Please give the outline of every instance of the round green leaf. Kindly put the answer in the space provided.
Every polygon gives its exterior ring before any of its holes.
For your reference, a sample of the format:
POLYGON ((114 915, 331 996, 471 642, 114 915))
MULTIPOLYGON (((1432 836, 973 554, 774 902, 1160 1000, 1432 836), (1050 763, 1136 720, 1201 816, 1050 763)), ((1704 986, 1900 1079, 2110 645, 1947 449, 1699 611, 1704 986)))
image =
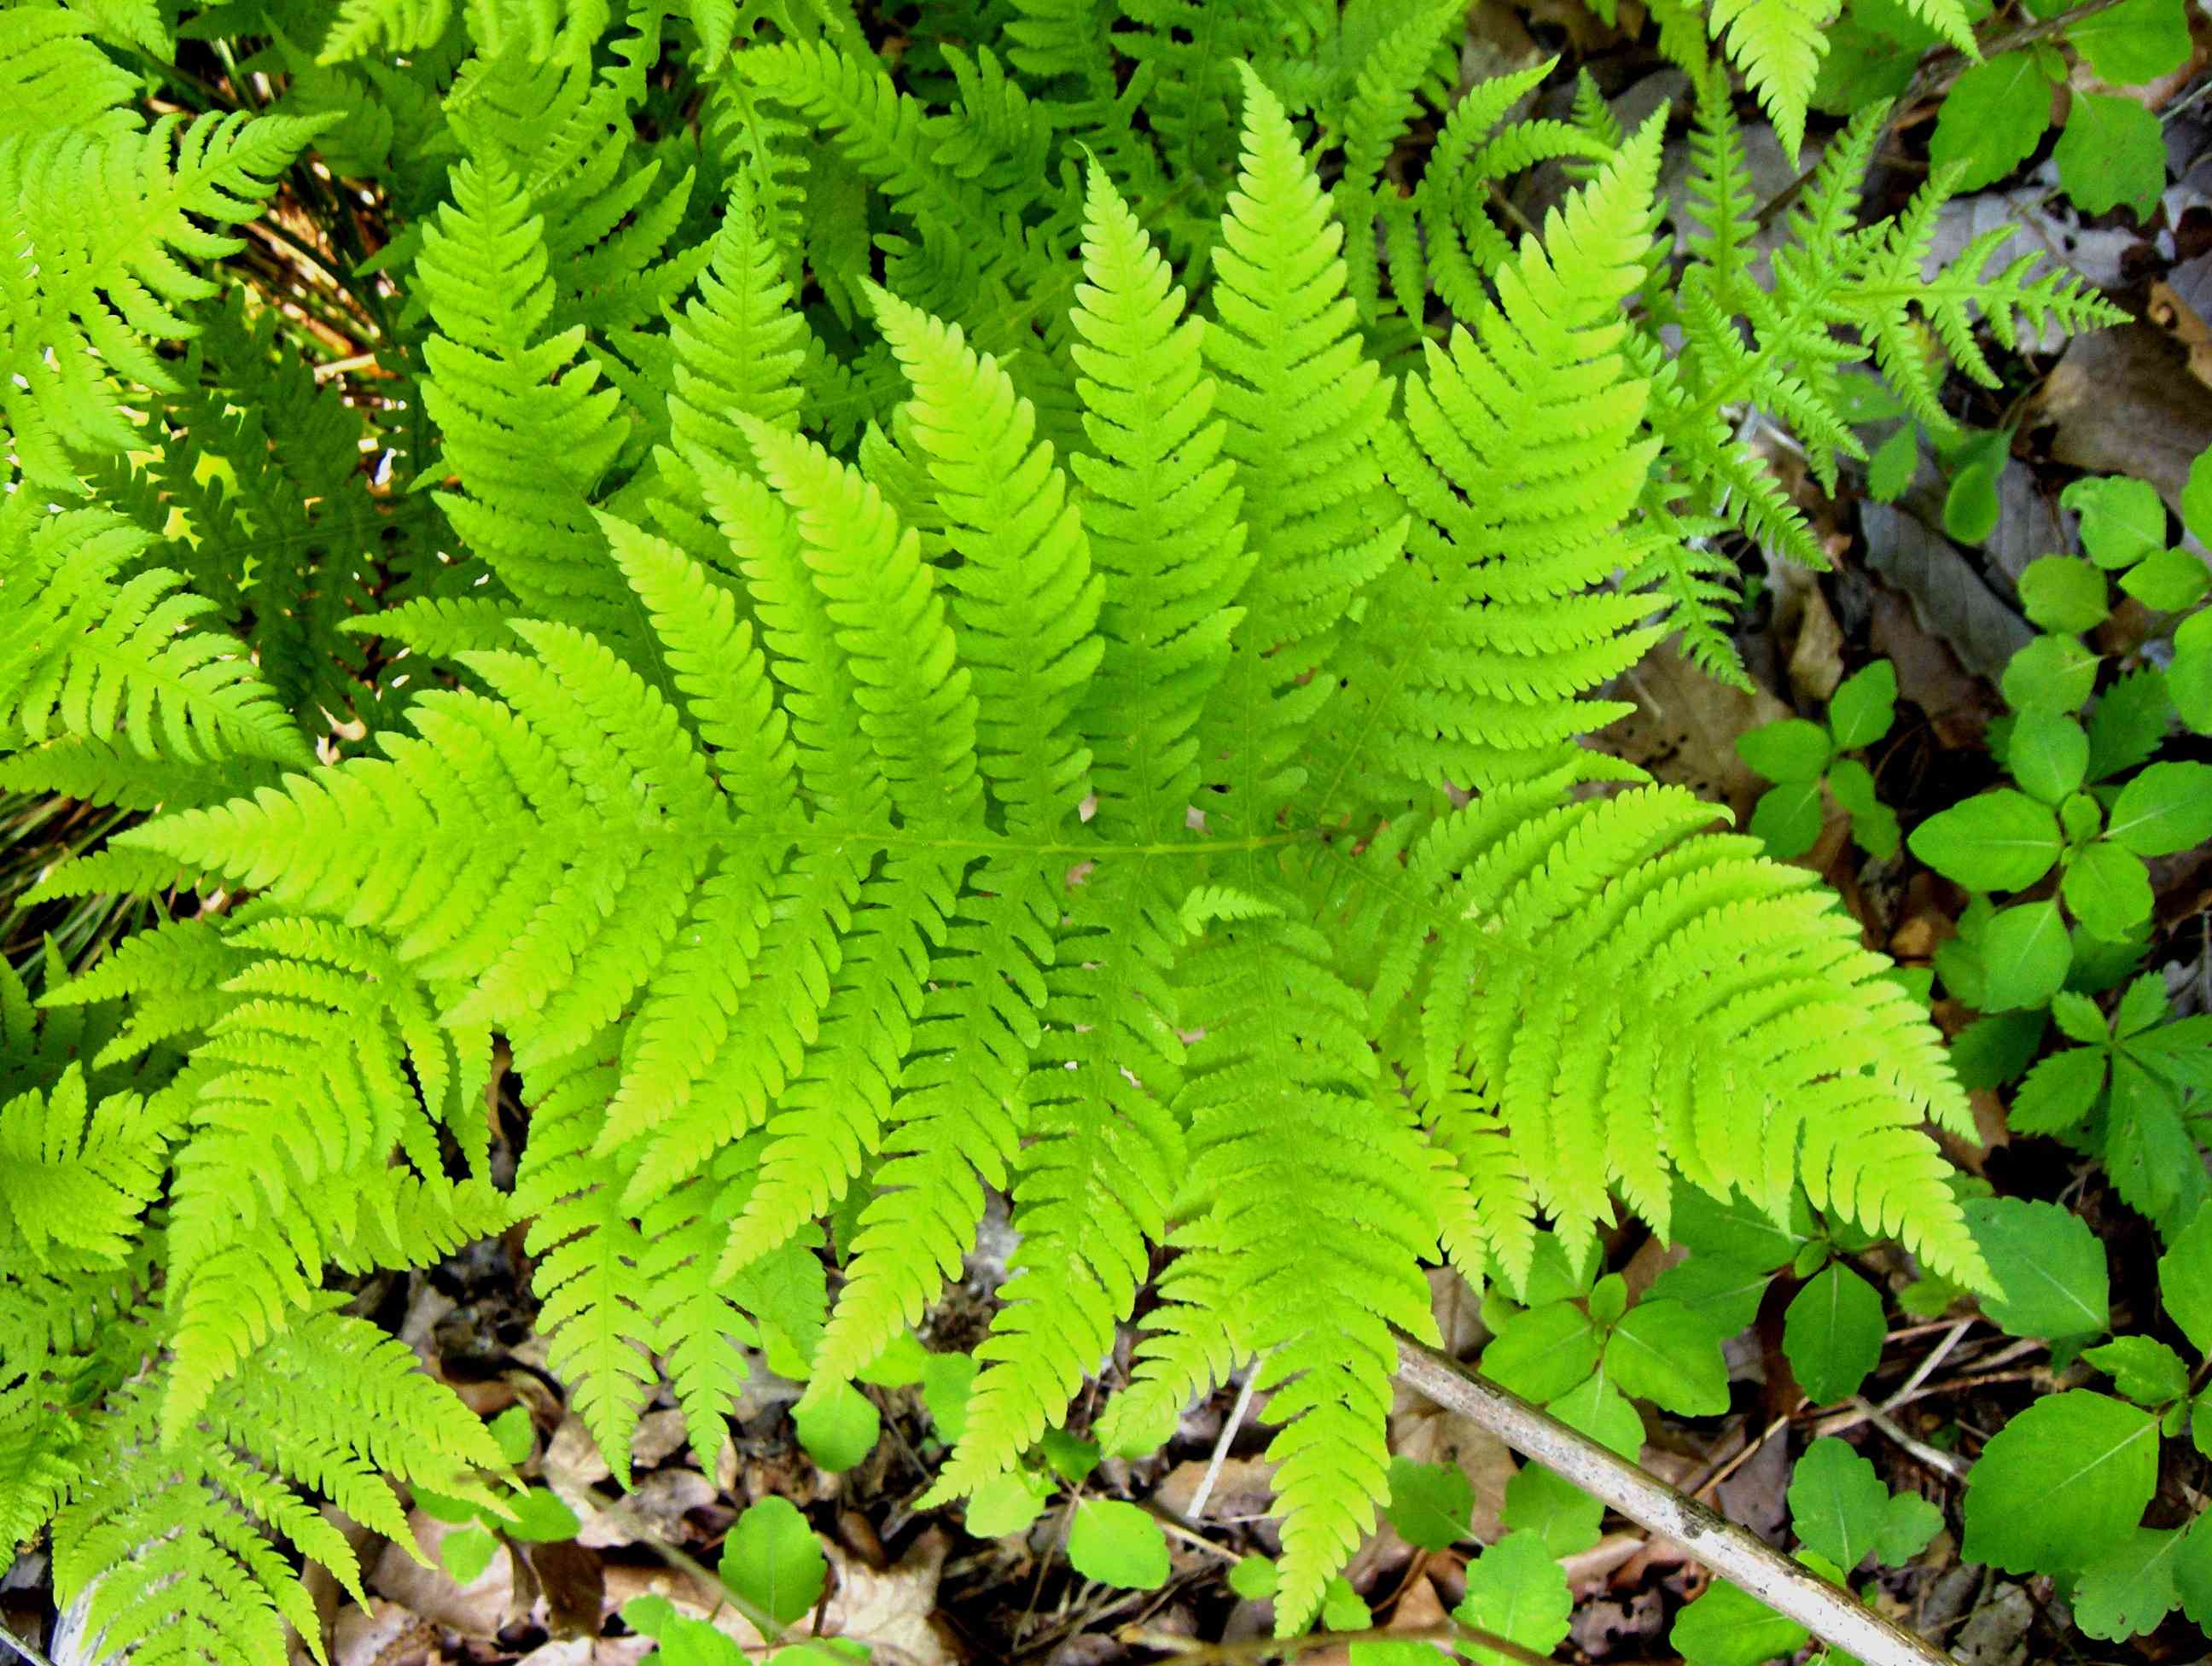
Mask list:
POLYGON ((1981 1304, 1990 1320, 2012 1335, 2063 1339, 2100 1334, 2109 1327, 2109 1281, 2105 1251, 2083 1219, 2057 1204, 2006 1198, 1969 1199, 1962 1209, 1978 1249, 2003 1286, 2002 1296, 1984 1295, 1981 1304))
POLYGON ((526 1461, 534 1449, 535 1433, 529 1413, 524 1407, 516 1404, 490 1420, 487 1426, 501 1454, 510 1465, 519 1465, 526 1461))
POLYGON ((1765 844, 1769 855, 1778 860, 1790 860, 1810 850, 1818 839, 1823 819, 1820 780, 1784 783, 1763 793, 1754 806, 1748 830, 1765 844))
POLYGON ((2185 550, 2175 548, 2156 552, 2128 571, 2120 581, 2121 587, 2154 611, 2179 612, 2195 605, 2212 587, 2212 575, 2203 560, 2185 550))
POLYGON ((1668 1645, 1690 1666, 1762 1666, 1762 1663, 1795 1654, 1810 1638, 1805 1627, 1778 1614, 1732 1584, 1716 1579, 1699 1597, 1680 1610, 1668 1634, 1668 1645))
POLYGON ((749 1506, 726 1540, 718 1572, 724 1584, 735 1595, 766 1614, 778 1626, 790 1626, 817 1603, 826 1586, 827 1564, 815 1535, 798 1507, 788 1499, 770 1495, 749 1506))
POLYGON ((1624 1393, 1651 1400, 1663 1408, 1685 1415, 1711 1415, 1725 1411, 1729 1404, 1727 1369, 1722 1349, 1723 1335, 1710 1318, 1675 1301, 1647 1299, 1628 1311, 1613 1330, 1604 1349, 1607 1371, 1624 1393))
POLYGON ((2186 1365, 2169 1345, 2152 1338, 2131 1335, 2084 1351, 2081 1358, 2111 1377, 2120 1395, 2148 1407, 2161 1407, 2180 1398, 2188 1390, 2189 1375, 2186 1365))
POLYGON ((2013 789, 2000 788, 1972 797, 1926 820, 1913 830, 1906 843, 1915 856, 1945 876, 1974 891, 2017 891, 2036 884, 2050 871, 2061 847, 2051 809, 2013 789))
POLYGON ((1825 769, 1831 754, 1830 735, 1824 727, 1804 720, 1794 718, 1774 722, 1747 731, 1737 738, 1735 747, 1747 766, 1771 780, 1782 782, 1814 781, 1825 769))
POLYGON ((995 1539, 1025 1531, 1042 1512, 1051 1489, 1044 1476, 1022 1468, 1003 1473, 979 1485, 969 1499, 963 1515, 967 1530, 976 1538, 995 1539))
POLYGON ((1880 1358, 1885 1331, 1881 1298, 1866 1280, 1841 1264, 1831 1264, 1792 1298, 1784 1316, 1784 1349, 1799 1383, 1811 1400, 1822 1404, 1853 1395, 1880 1358))
POLYGON ((1829 704, 1829 722, 1837 751, 1850 751, 1871 745, 1887 733, 1893 721, 1898 687, 1894 666, 1887 660, 1875 660, 1839 684, 1829 704))
POLYGON ((2102 214, 2125 204, 2138 220, 2146 220, 2154 212, 2166 181, 2166 158, 2158 118, 2135 99, 2075 90, 2067 123, 2052 155, 2061 183, 2077 206, 2088 214, 2102 214))
POLYGON ((1122 1589, 1155 1590, 1165 1583, 1170 1568, 1166 1542, 1158 1523, 1135 1505, 1115 1500, 1085 1500, 1077 1505, 1066 1546, 1069 1562, 1084 1578, 1122 1589))
POLYGON ((2201 733, 2212 733, 2212 609, 2193 614, 2175 631, 2172 659, 2166 675, 2167 688, 2174 707, 2189 727, 2201 733))
MULTIPOLYGON (((2001 514, 1997 489, 2001 464, 1984 461, 1961 470, 1949 483, 1942 514, 1946 535, 1960 543, 1978 545, 1995 531, 2001 514)), ((2048 87, 2041 88, 2047 100, 2048 87)))
POLYGON ((2018 579, 2022 609, 2033 623, 2047 631, 2074 633, 2087 630, 2105 618, 2109 612, 2106 580, 2094 564, 2080 558, 2051 554, 2030 562, 2018 579))
POLYGON ((2090 752, 2087 732, 2071 716, 2055 709, 2035 708, 2021 712, 2013 727, 2006 759, 2012 775, 2030 795, 2052 806, 2081 785, 2090 752))
POLYGON ((2166 545, 2166 511, 2154 487, 2143 481, 2123 477, 2093 477, 2073 482, 2061 493, 2061 504, 2081 515, 2080 538, 2084 551, 2098 567, 2111 570, 2125 568, 2166 545))
POLYGON ((2159 1263, 2161 1298, 2166 1312, 2200 1354, 2212 1356, 2212 1207, 2201 1207, 2186 1229, 2174 1237, 2159 1263))
POLYGON ((1504 1493, 1500 1521, 1516 1534, 1528 1534, 1543 1544, 1551 1556, 1564 1558, 1578 1554, 1600 1542, 1605 1505, 1577 1487, 1539 1464, 1526 1464, 1509 1481, 1504 1493))
MULTIPOLYGON (((1454 1614, 1463 1623, 1498 1635, 1541 1656, 1548 1656, 1566 1635, 1572 1614, 1572 1601, 1563 1569, 1542 1541, 1533 1535, 1517 1532, 1509 1534, 1481 1554, 1467 1570, 1465 1597, 1454 1614)), ((1493 1652, 1470 1646, 1467 1653, 1483 1666, 1497 1666, 1502 1658, 1493 1652)))
POLYGON ((2062 896, 2068 908, 2087 932, 2109 941, 2122 939, 2151 917, 2154 900, 2148 873, 2140 857, 2108 842, 2099 841, 2081 848, 2067 868, 2062 882, 2062 896))
POLYGON ((2043 1005, 2062 986, 2072 959, 2072 947, 2056 902, 2044 902, 2007 908, 1995 915, 1983 937, 1982 957, 1984 971, 1983 1008, 1991 1012, 2043 1005))
POLYGON ((851 1384, 836 1384, 820 1401, 801 1406, 795 1414, 795 1425, 801 1444, 820 1468, 834 1473, 857 1465, 873 1448, 880 1432, 880 1418, 875 1405, 851 1384))
POLYGON ((2173 854, 2212 837, 2212 764, 2173 762, 2149 764, 2124 786, 2112 808, 2106 835, 2142 857, 2173 854))
POLYGON ((2001 690, 2007 703, 2017 712, 2039 707, 2067 711, 2077 711, 2094 690, 2099 660, 2079 640, 2068 635, 2045 635, 2035 638, 2014 654, 2001 678, 2001 690))
POLYGON ((2166 75, 2187 60, 2191 40, 2183 0, 2124 0, 2123 3, 2075 23, 2067 32, 2067 40, 2079 50, 2102 81, 2112 86, 2136 86, 2166 75))
POLYGON ((2071 1390, 2035 1400, 2011 1419, 1987 1444, 1968 1478, 1964 1503, 1964 1558, 2017 1574, 2070 1571, 2084 1567, 2128 1541, 2155 1488, 2159 1441, 2157 1422, 2149 1414, 2112 1397, 2085 1390, 2071 1390))
POLYGON ((2076 1624, 2087 1637, 2117 1642, 2156 1629, 2177 1602, 2176 1569, 2183 1536, 2179 1529, 2137 1528, 2127 1539, 2084 1570, 2075 1592, 2073 1606, 2076 1624))
POLYGON ((1480 1359, 1482 1372, 1523 1397, 1541 1402, 1567 1392, 1591 1371, 1600 1355, 1600 1340, 1583 1310, 1570 1302, 1559 1301, 1533 1308, 1515 1316, 1488 1344, 1480 1359))
POLYGON ((456 1585, 468 1587, 485 1572, 500 1547, 498 1537, 480 1526, 470 1526, 446 1535, 439 1545, 439 1560, 456 1585))
POLYGON ((1278 1572, 1274 1562, 1263 1555, 1247 1554, 1231 1567, 1227 1577, 1231 1589, 1239 1596, 1249 1601, 1261 1601, 1273 1596, 1278 1585, 1278 1572))
POLYGON ((1930 164, 1938 168, 1960 168, 1954 188, 1963 192, 1981 189, 2013 171, 2036 147, 2050 121, 2050 82, 2030 52, 2006 52, 1968 70, 1954 85, 1941 108, 1930 145, 1930 164))
POLYGON ((1458 1465, 1423 1462, 1396 1456, 1392 1460, 1389 1471, 1390 1493, 1385 1513, 1401 1536, 1417 1548, 1438 1552, 1469 1535, 1475 1494, 1465 1473, 1458 1465))

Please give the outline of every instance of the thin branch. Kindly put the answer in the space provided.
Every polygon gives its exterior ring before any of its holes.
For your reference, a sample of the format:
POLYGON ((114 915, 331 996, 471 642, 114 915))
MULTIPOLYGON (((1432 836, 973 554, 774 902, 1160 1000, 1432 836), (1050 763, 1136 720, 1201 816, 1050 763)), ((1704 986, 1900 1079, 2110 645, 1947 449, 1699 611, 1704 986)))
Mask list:
POLYGON ((1390 1642, 1437 1642, 1481 1647, 1505 1656, 1524 1666, 1553 1666, 1549 1658, 1498 1634, 1454 1621, 1401 1631, 1318 1631, 1285 1639, 1264 1637, 1209 1643, 1160 1629, 1137 1625, 1121 1627, 1115 1635, 1122 1644, 1168 1652, 1182 1662, 1212 1666, 1233 1666, 1275 1659, 1289 1660, 1304 1653, 1327 1648, 1390 1642))
POLYGON ((1401 1333, 1399 1379, 1444 1408, 1479 1421, 1516 1450, 1572 1482, 1624 1516, 1682 1546, 1691 1557, 1828 1644, 1870 1666, 1948 1666, 1948 1657, 1695 1500, 1685 1496, 1600 1444, 1447 1357, 1401 1333))
POLYGON ((1233 1441, 1249 1414, 1261 1368, 1256 1360, 1248 1370, 1231 1412, 1224 1422, 1204 1474, 1186 1512, 1192 1521, 1201 1520, 1233 1441))
POLYGON ((3 1645, 30 1666, 54 1666, 48 1657, 34 1646, 15 1634, 10 1627, 0 1623, 0 1645, 3 1645))

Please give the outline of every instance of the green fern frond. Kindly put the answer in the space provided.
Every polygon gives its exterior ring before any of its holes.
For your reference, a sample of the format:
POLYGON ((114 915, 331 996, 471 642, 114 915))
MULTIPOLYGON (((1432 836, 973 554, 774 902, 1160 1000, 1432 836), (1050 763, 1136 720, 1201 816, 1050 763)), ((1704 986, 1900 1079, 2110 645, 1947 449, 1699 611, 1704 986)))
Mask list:
POLYGON ((108 373, 161 392, 176 386, 154 344, 195 333, 188 310, 217 287, 185 263, 217 260, 244 246, 222 229, 252 217, 280 175, 324 122, 240 114, 161 118, 143 133, 105 124, 0 137, 0 183, 8 255, 0 264, 0 417, 27 480, 44 488, 79 493, 76 459, 130 448, 137 434, 108 373))
POLYGON ((185 629, 210 604, 175 588, 176 575, 161 568, 134 569, 152 542, 143 532, 105 509, 84 508, 49 514, 27 489, 0 505, 0 554, 9 609, 0 626, 0 724, 19 745, 64 735, 122 745, 138 756, 188 764, 244 757, 296 764, 308 757, 304 739, 234 642, 214 633, 185 629))

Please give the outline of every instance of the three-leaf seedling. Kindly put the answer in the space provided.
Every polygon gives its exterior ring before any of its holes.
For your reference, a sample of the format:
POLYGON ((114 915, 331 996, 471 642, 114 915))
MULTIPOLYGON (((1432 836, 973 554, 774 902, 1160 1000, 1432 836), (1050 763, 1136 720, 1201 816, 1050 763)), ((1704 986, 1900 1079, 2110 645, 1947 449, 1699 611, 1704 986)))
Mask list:
POLYGON ((1760 796, 1750 818, 1750 829, 1778 860, 1790 860, 1809 851, 1818 841, 1823 820, 1822 783, 1850 818, 1852 837, 1869 854, 1883 859, 1896 853, 1899 825, 1894 812, 1879 800, 1873 775, 1863 763, 1845 755, 1872 745, 1887 733, 1894 720, 1897 685, 1893 666, 1885 660, 1873 662, 1840 684, 1831 698, 1826 727, 1802 718, 1786 719, 1747 731, 1735 744, 1746 764, 1778 784, 1760 796))

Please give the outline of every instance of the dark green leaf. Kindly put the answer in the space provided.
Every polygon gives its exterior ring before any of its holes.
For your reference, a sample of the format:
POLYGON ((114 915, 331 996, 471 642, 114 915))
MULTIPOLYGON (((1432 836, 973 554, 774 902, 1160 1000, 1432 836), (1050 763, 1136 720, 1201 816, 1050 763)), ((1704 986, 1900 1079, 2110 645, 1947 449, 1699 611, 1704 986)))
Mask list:
POLYGON ((1787 1494, 1793 1530, 1803 1543, 1848 1573, 1872 1552, 1881 1529, 1890 1494, 1876 1475, 1873 1465, 1839 1438, 1815 1439, 1797 1462, 1787 1494))
POLYGON ((1842 681, 1831 698, 1828 717, 1837 751, 1850 751, 1869 745, 1887 734, 1893 721, 1898 687, 1894 667, 1887 660, 1878 660, 1842 681))
POLYGON ((1988 1015, 1974 1020, 1952 1041, 1951 1060, 1962 1086, 1970 1090, 1994 1087, 2016 1078, 2029 1064, 2040 1047, 2045 1027, 2045 1014, 2039 1009, 1988 1015))
POLYGON ((1170 1570, 1169 1552, 1159 1523, 1137 1505, 1119 1500, 1084 1500, 1077 1505, 1066 1547, 1070 1565, 1085 1578, 1121 1589, 1156 1590, 1166 1582, 1170 1570))
POLYGON ((1709 1317, 1675 1301, 1646 1299, 1630 1310, 1615 1328, 1604 1349, 1607 1369, 1624 1393, 1653 1401, 1663 1408, 1685 1415, 1711 1415, 1728 1409, 1727 1371, 1722 1349, 1723 1335, 1709 1317))
POLYGON ((2160 1407, 2181 1397, 2187 1390, 2189 1373, 2181 1358, 2168 1345, 2147 1336, 2120 1336, 2106 1344, 2085 1350, 2081 1358, 2112 1377, 2114 1387, 2122 1396, 2148 1407, 2160 1407))
POLYGON ((2018 891, 2034 885, 2048 873, 2061 849, 2056 820, 2051 809, 2019 792, 2000 788, 1972 797, 1926 820, 1915 829, 1907 842, 1913 854, 1946 877, 1976 891, 2018 891))
POLYGON ((2088 725, 2090 745, 2089 779, 2099 781, 2141 764, 2156 751, 2171 725, 2172 711, 2165 674, 2154 667, 2146 667, 2123 677, 2100 696, 2088 725))
POLYGON ((2107 582, 2101 570, 2087 560, 2052 554, 2030 562, 2017 581, 2023 611, 2033 623, 2048 631, 2071 633, 2087 631, 2108 615, 2107 582))
POLYGON ((1707 1316, 1723 1336, 1735 1336, 1752 1322, 1773 1274, 1753 1263, 1723 1255, 1698 1253, 1661 1274, 1650 1288, 1648 1299, 1672 1299, 1707 1316))
POLYGON ((1528 1310, 1514 1317, 1486 1347, 1480 1364, 1483 1373, 1526 1398, 1543 1402, 1566 1392, 1589 1374, 1600 1357, 1601 1341, 1580 1308, 1562 1300, 1528 1310))
POLYGON ((1880 1358, 1885 1332, 1881 1298, 1866 1280, 1837 1263, 1827 1268, 1796 1294, 1784 1314, 1784 1349, 1799 1383, 1811 1400, 1822 1404, 1853 1395, 1880 1358))
POLYGON ((799 1510, 787 1499, 773 1496, 759 1499, 746 1509, 725 1541, 719 1572, 722 1582, 734 1595, 769 1617, 778 1626, 789 1626, 814 1608, 826 1586, 827 1564, 815 1535, 799 1510))
POLYGON ((1990 1440, 1970 1474, 1965 1497, 1963 1556, 2015 1574, 2084 1568, 2128 1542, 2154 1491, 2158 1454, 2158 1426, 2151 1414, 2117 1399, 2085 1390, 2070 1390, 2035 1400, 2011 1419, 1990 1440))
POLYGON ((1778 782, 1816 781, 1827 764, 1832 751, 1829 732, 1806 720, 1791 718, 1744 732, 1735 742, 1737 753, 1751 769, 1778 782))
POLYGON ((2122 940, 2151 917, 2154 901, 2149 875, 2141 858, 2113 843, 2100 841, 2082 848, 2066 868, 2060 891, 2064 903, 2085 929, 2106 940, 2122 940))
POLYGON ((1970 1199, 1962 1207, 1978 1246, 2005 1287, 2002 1296, 1985 1296, 1982 1305, 1991 1320, 2011 1335, 2058 1339, 2100 1334, 2109 1327, 2109 1281, 2104 1250, 2083 1219, 2059 1205, 2007 1198, 1970 1199))
POLYGON ((2087 1115, 2106 1080, 2107 1057, 2100 1049, 2075 1048, 2056 1052, 2033 1067, 2014 1096, 2007 1118, 2009 1128, 2020 1134, 2051 1134, 2075 1126, 2087 1115))
POLYGON ((2129 1537, 2084 1569, 2075 1590, 2074 1605, 2075 1622, 2087 1637, 2118 1642, 2155 1629, 2177 1603, 2176 1570, 2183 1536, 2175 1529, 2137 1527, 2129 1537))
POLYGON ((2150 764, 2124 785, 2112 808, 2106 835, 2136 854, 2145 857, 2172 854, 2212 838, 2212 764, 2171 762, 2150 764))
POLYGON ((1390 1462, 1388 1517, 1401 1536, 1419 1549, 1441 1551, 1470 1535, 1474 1496, 1473 1487, 1463 1470, 1455 1464, 1425 1463, 1398 1456, 1390 1462))
POLYGON ((2066 35, 2105 83, 2113 86, 2135 86, 2157 79, 2180 66, 2188 57, 2191 39, 2182 0, 2124 0, 2123 3, 2072 25, 2066 35))
POLYGON ((2158 118, 2134 99, 2076 90, 2073 92, 2067 124, 2052 155, 2062 184, 2076 205, 2087 214, 2104 214, 2124 204, 2139 222, 2151 217, 2166 183, 2166 157, 2158 118))
POLYGON ((2013 777, 2031 796, 2053 806, 2082 783, 2089 754, 2087 733, 2069 714, 2038 708, 2022 712, 2015 723, 2008 748, 2007 763, 2013 777))

